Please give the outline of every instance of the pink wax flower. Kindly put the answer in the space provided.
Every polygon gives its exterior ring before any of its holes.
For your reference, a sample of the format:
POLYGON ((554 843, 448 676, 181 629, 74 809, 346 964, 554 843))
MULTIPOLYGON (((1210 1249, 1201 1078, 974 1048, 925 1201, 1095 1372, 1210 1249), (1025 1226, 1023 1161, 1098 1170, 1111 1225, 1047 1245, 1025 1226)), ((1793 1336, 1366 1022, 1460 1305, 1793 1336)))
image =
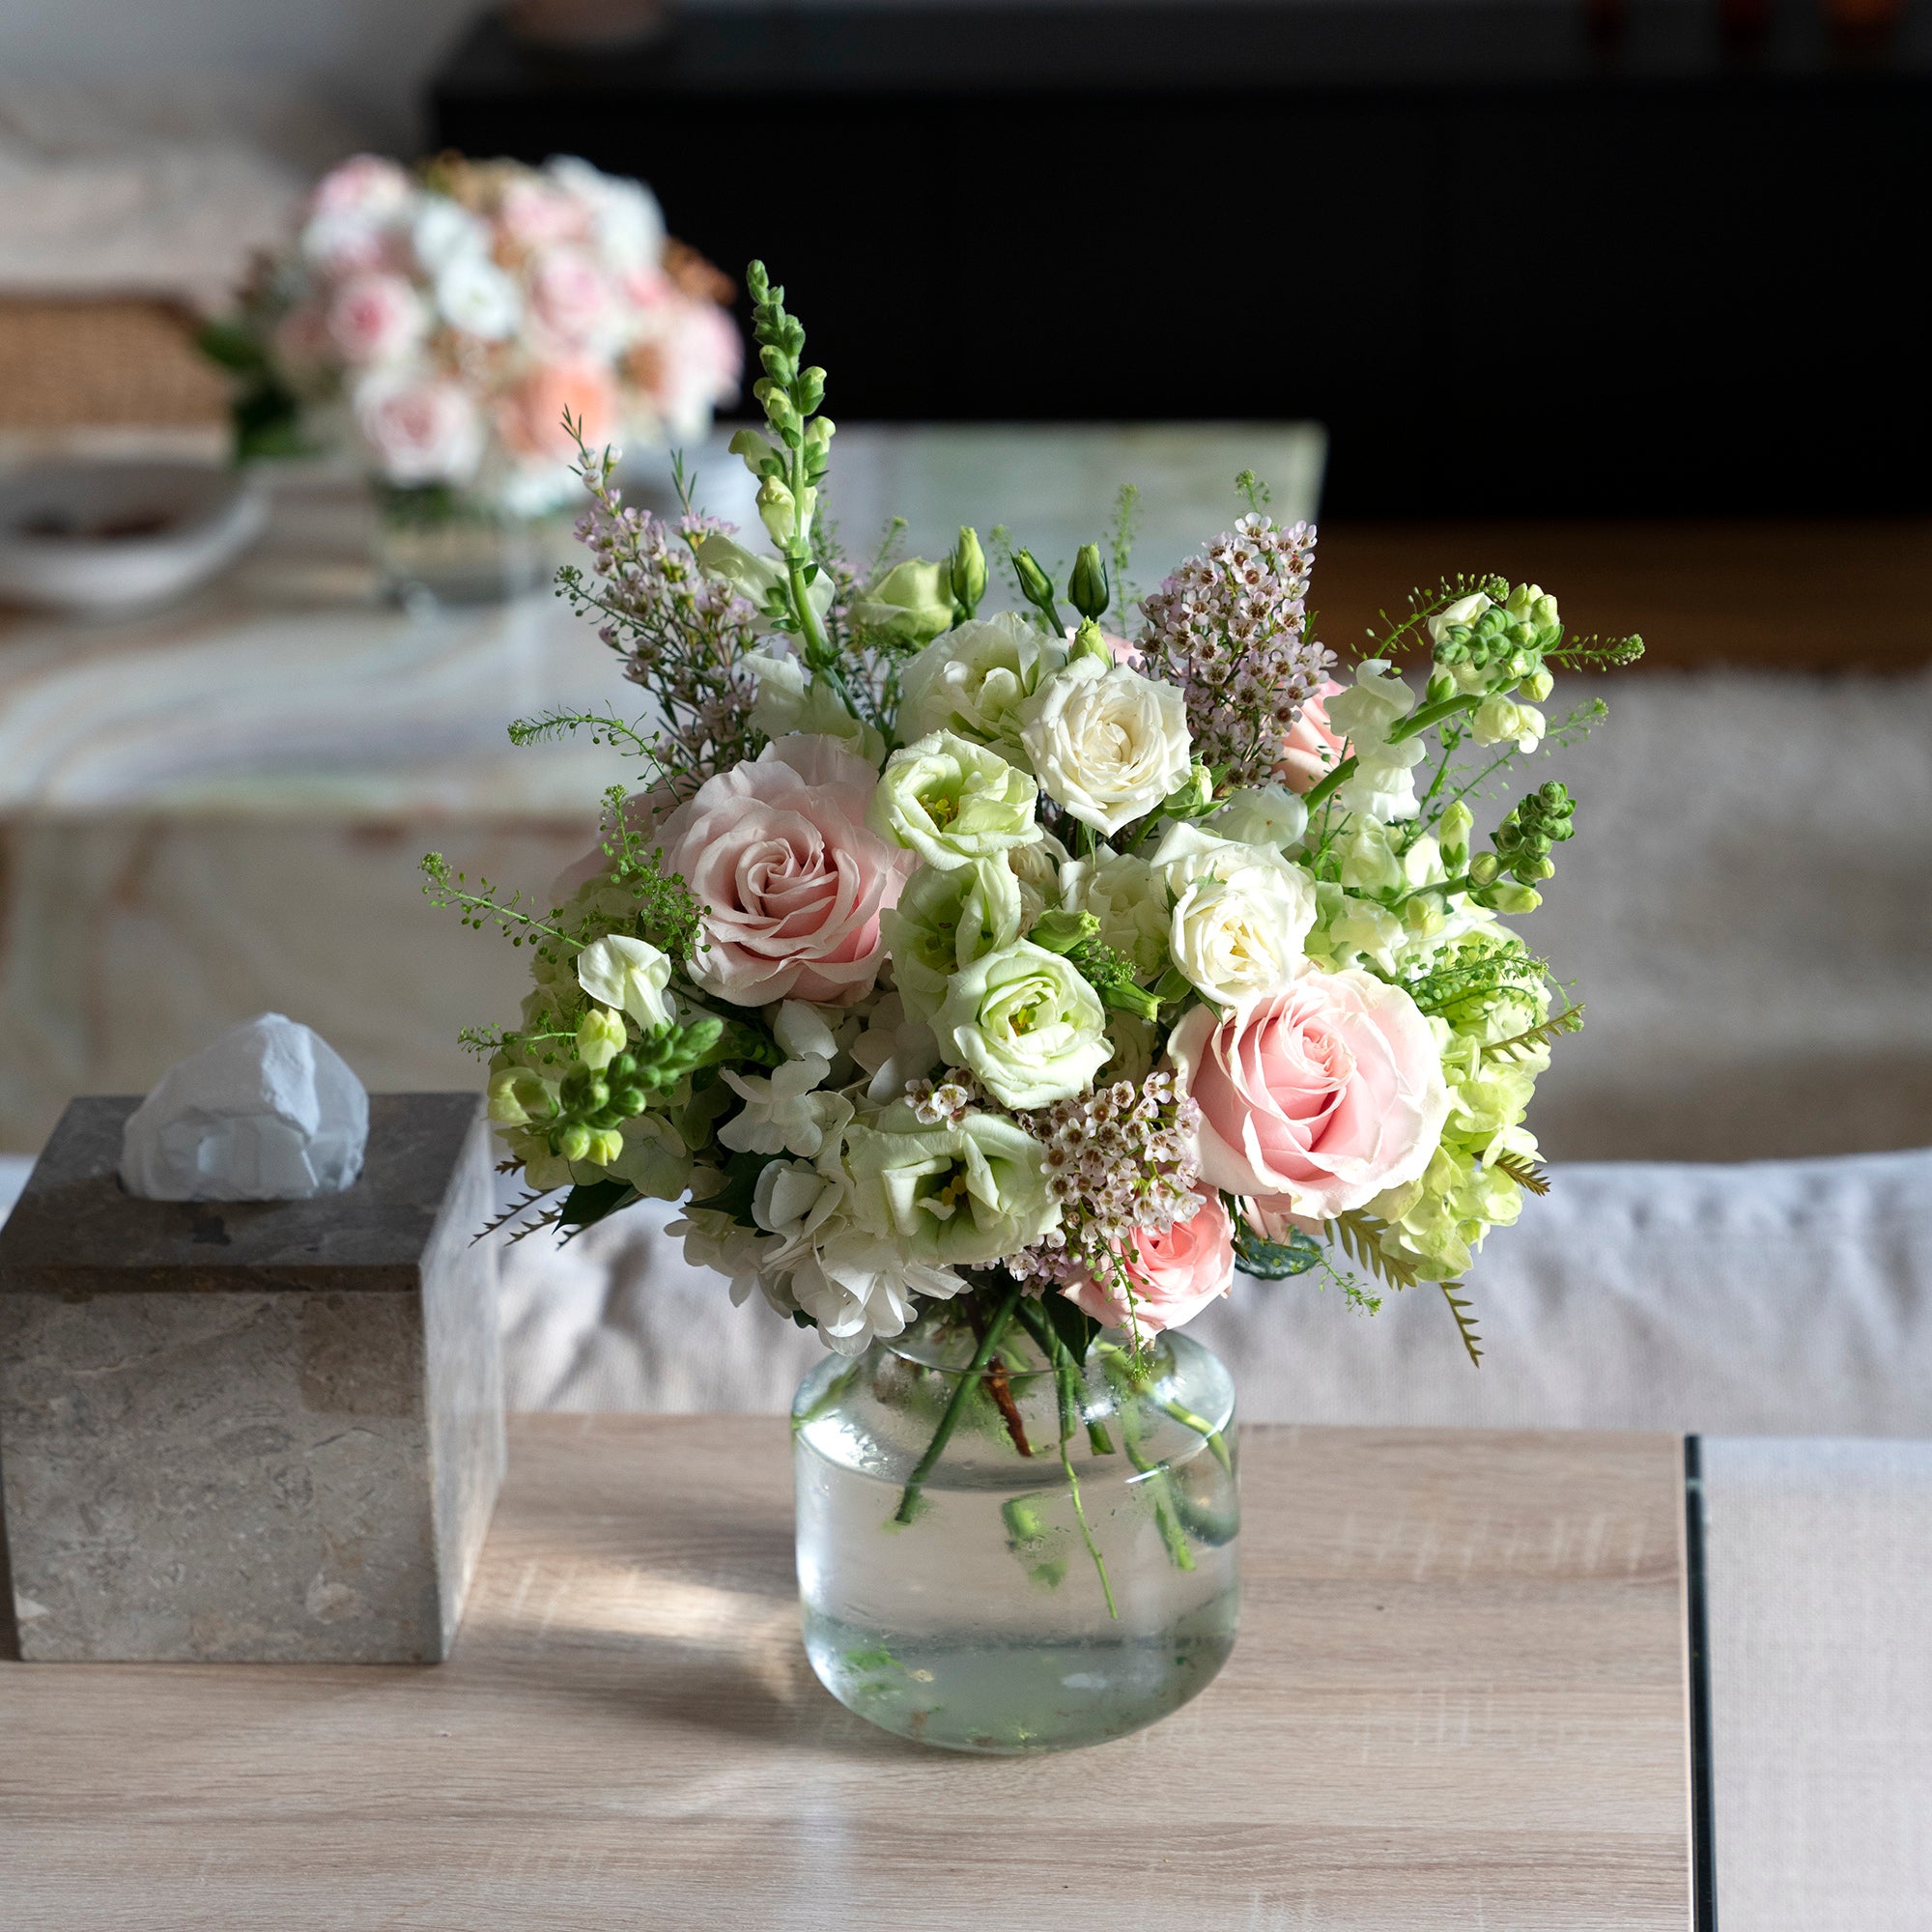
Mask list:
POLYGON ((1331 679, 1324 679, 1316 694, 1303 704, 1300 715, 1284 739, 1282 755, 1275 769, 1275 777, 1291 790, 1300 795, 1312 789, 1344 757, 1346 741, 1335 734, 1328 724, 1324 700, 1339 694, 1344 688, 1331 679))
POLYGON ((565 412, 581 422, 584 441, 594 449, 612 440, 618 425, 619 401, 612 376, 599 363, 583 356, 540 365, 511 385, 498 405, 497 425, 504 444, 523 459, 539 462, 569 461, 577 449, 561 423, 565 412))
POLYGON ((408 280, 391 273, 379 271, 355 274, 340 285, 328 306, 326 323, 329 338, 351 368, 364 368, 398 361, 412 352, 423 337, 427 320, 422 299, 408 280))
MULTIPOLYGON (((1214 1188, 1197 1189, 1200 1206, 1189 1220, 1176 1222, 1167 1230, 1137 1229, 1133 1235, 1135 1253, 1125 1262, 1132 1289, 1131 1321, 1147 1333, 1179 1328, 1230 1291, 1234 1269, 1233 1222, 1214 1188)), ((1061 1291, 1093 1319, 1113 1326, 1129 1326, 1129 1309, 1116 1283, 1104 1286, 1090 1278, 1061 1291)))
POLYGON ((359 384, 353 402, 357 428, 385 479, 401 486, 469 482, 481 460, 485 439, 483 423, 469 395, 454 382, 378 374, 359 384))
POLYGON ((885 956, 878 915, 895 906, 914 855, 883 840, 866 827, 866 812, 878 778, 874 768, 834 738, 798 733, 772 741, 758 757, 710 779, 667 819, 660 834, 664 868, 683 875, 706 912, 702 946, 688 969, 696 984, 735 1005, 753 1007, 785 999, 849 1005, 870 992, 885 956))
POLYGON ((1179 1083, 1200 1106, 1200 1173, 1205 1182, 1252 1199, 1273 1226, 1289 1215, 1323 1222, 1420 1175, 1438 1144, 1450 1100, 1430 1025, 1406 993, 1356 968, 1335 973, 1308 972, 1282 993, 1254 1003, 1221 1021, 1206 1007, 1189 1010, 1172 1034, 1168 1050, 1179 1083))

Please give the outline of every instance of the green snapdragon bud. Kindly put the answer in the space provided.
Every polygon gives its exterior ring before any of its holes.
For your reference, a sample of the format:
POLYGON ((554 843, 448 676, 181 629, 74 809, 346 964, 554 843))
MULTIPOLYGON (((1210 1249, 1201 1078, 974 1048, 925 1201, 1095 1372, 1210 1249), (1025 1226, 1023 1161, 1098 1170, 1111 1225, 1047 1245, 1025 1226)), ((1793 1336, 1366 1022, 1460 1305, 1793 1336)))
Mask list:
POLYGON ((1489 908, 1507 917, 1520 916, 1536 910, 1542 902, 1542 895, 1527 885, 1503 881, 1488 889, 1480 901, 1489 908))
POLYGON ((804 435, 804 449, 808 476, 815 480, 823 476, 829 465, 829 444, 836 431, 836 424, 829 418, 815 415, 806 427, 804 435))
POLYGON ((581 1122, 572 1122, 563 1126, 555 1133, 552 1144, 555 1152, 567 1161, 576 1162, 584 1160, 588 1154, 591 1143, 591 1130, 581 1122))
POLYGON ((799 372, 795 399, 798 406, 807 416, 816 412, 823 400, 825 390, 826 373, 822 367, 811 365, 799 372))
POLYGON ((1445 865, 1453 871, 1463 869, 1466 861, 1469 837, 1473 826, 1473 814, 1463 801, 1457 800, 1444 811, 1435 831, 1445 865))
POLYGON ((1493 851, 1475 855, 1468 863, 1467 873, 1472 885, 1479 889, 1488 887, 1499 877, 1502 868, 1501 862, 1493 851))
POLYGON ((766 466, 781 467, 782 461, 774 445, 760 433, 751 428, 740 428, 732 437, 727 446, 730 453, 740 457, 754 478, 773 472, 766 466))
POLYGON ((627 1035, 621 1015, 600 1005, 587 1011, 578 1029, 575 1042, 579 1061, 587 1068, 602 1071, 626 1043, 627 1035))
POLYGON ((1090 620, 1096 620, 1105 612, 1111 600, 1111 591, 1107 572, 1096 544, 1089 543, 1080 547, 1067 586, 1068 599, 1082 616, 1090 620))
POLYGON ((959 621, 973 619, 986 592, 988 576, 985 556, 976 530, 971 526, 961 526, 955 546, 948 560, 951 592, 959 621))
POLYGON ((1055 637, 1063 636, 1065 627, 1055 602, 1052 582, 1030 553, 1023 549, 1013 553, 1013 564, 1023 596, 1040 612, 1055 637))
POLYGON ((621 1133, 613 1128, 590 1129, 585 1153, 579 1157, 586 1159, 598 1166, 608 1167, 622 1156, 623 1143, 621 1133))
POLYGON ((1091 912, 1057 910, 1043 912, 1026 937, 1035 945, 1045 951, 1065 955, 1099 934, 1101 921, 1091 912))
POLYGON ((789 489, 776 476, 766 476, 757 494, 756 504, 760 519, 772 539, 781 550, 788 549, 796 537, 799 522, 798 505, 789 489))

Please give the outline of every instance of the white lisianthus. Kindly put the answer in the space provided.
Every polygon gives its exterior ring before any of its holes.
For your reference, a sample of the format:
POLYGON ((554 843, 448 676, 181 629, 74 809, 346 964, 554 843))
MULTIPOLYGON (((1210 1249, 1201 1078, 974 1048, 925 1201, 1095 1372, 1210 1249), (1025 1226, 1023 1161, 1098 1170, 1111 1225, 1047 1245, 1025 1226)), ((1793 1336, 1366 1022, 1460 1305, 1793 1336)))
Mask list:
POLYGON ((987 618, 970 620, 935 639, 905 667, 901 680, 900 730, 907 738, 944 729, 995 750, 1023 770, 1031 764, 1021 739, 1021 706, 1036 694, 1043 678, 1059 670, 1066 662, 1066 648, 1019 612, 1006 612, 987 618))
POLYGON ((1003 856, 946 870, 920 867, 901 893, 896 907, 881 915, 881 929, 893 958, 895 985, 908 1011, 928 1020, 939 1009, 952 974, 985 954, 1011 945, 1021 934, 1021 902, 1018 883, 1003 856))
POLYGON ((1153 810, 1189 778, 1191 746, 1182 695, 1175 685, 1151 680, 1123 666, 1082 655, 1047 680, 1022 709, 1022 741, 1042 787, 1076 818, 1108 836, 1153 810))
POLYGON ((1105 1013, 1096 992, 1066 959, 1024 940, 977 960, 954 975, 932 1024, 943 1053, 951 1063, 970 1067, 1000 1101, 1014 1109, 1037 1108, 1083 1093, 1113 1049, 1105 1032, 1105 1013))
POLYGON ((1348 741, 1350 753, 1357 759, 1357 770, 1337 789, 1337 803, 1346 810, 1388 822, 1415 817, 1420 808, 1414 796, 1412 769, 1427 753, 1421 735, 1390 745, 1387 733, 1415 707, 1415 694, 1385 660, 1369 660, 1357 667, 1355 685, 1327 698, 1325 708, 1331 729, 1348 741))
POLYGON ((923 1124, 902 1100, 885 1110, 874 1126, 854 1128, 847 1139, 846 1161, 851 1179, 851 1210, 862 1228, 890 1241, 897 1252, 933 1266, 987 1264, 1028 1246, 1059 1222, 1062 1211, 1047 1190, 1042 1148, 1016 1122, 991 1113, 969 1111, 951 1123, 923 1124))
POLYGON ((1042 832, 1033 816, 1038 789, 1033 779, 985 748, 940 729, 892 754, 879 780, 867 815, 869 827, 880 836, 917 853, 929 866, 944 871, 1000 856, 1013 847, 1039 840, 1042 832))
POLYGON ((1208 830, 1225 838, 1281 849, 1299 840, 1307 826, 1308 810, 1300 796, 1278 783, 1237 790, 1202 822, 1208 830))
POLYGON ((1090 913, 1100 921, 1099 940, 1130 961, 1136 980, 1147 983, 1158 977, 1167 960, 1169 919, 1167 893, 1148 861, 1130 854, 1115 854, 1103 846, 1094 857, 1069 860, 1060 872, 1061 905, 1065 911, 1090 913))
POLYGON ((577 979, 585 993, 606 1006, 625 1012, 643 1029, 654 1030, 670 1024, 674 1013, 666 990, 672 966, 668 956, 646 941, 619 934, 609 934, 586 945, 576 960, 577 979))
POLYGON ((1208 1000, 1232 1009, 1284 991, 1305 968, 1304 943, 1317 916, 1316 886, 1309 874, 1269 846, 1220 838, 1197 825, 1182 823, 1170 827, 1152 860, 1153 873, 1170 899, 1168 947, 1174 965, 1208 1000))

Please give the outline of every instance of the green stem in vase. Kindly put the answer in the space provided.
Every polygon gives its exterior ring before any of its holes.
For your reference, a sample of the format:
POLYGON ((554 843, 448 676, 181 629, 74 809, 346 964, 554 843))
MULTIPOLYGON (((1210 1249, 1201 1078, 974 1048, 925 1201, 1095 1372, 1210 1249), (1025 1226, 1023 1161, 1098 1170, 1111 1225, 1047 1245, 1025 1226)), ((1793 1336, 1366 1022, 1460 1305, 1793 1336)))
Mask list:
MULTIPOLYGON (((1175 1501, 1167 1464, 1148 1456, 1143 1449, 1138 1403, 1142 1391, 1135 1387, 1131 1372, 1123 1370, 1103 1353, 1107 1373, 1122 1395, 1120 1415, 1126 1458, 1146 1480, 1155 1520, 1176 1568, 1191 1573, 1196 1567, 1175 1501)), ((1113 1354, 1124 1358, 1124 1351, 1114 1350, 1113 1354)))
POLYGON ((1176 1401, 1151 1396, 1151 1383, 1135 1374, 1128 1352, 1115 1345, 1100 1344, 1102 1356, 1119 1363, 1121 1373, 1129 1377, 1135 1392, 1153 1400, 1171 1418, 1203 1436, 1218 1463, 1226 1472, 1233 1473, 1232 1456, 1222 1432, 1204 1417, 1176 1401))
MULTIPOLYGON (((1070 1349, 1059 1336, 1032 1301, 1024 1299, 1017 1306, 1016 1315, 1040 1349, 1056 1363, 1064 1361, 1077 1394, 1080 1367, 1070 1349)), ((1104 1423, 1095 1418, 1086 1416, 1082 1410, 1091 1450, 1096 1455, 1116 1454, 1115 1446, 1104 1423)))
MULTIPOLYGON (((1068 1348, 1032 1305, 1023 1300, 1015 1306, 1019 1319, 1053 1364, 1060 1421, 1060 1454, 1073 1511, 1086 1547, 1098 1575, 1111 1620, 1118 1620, 1119 1614, 1106 1566, 1086 1516, 1079 1482, 1068 1445, 1081 1413, 1079 1396, 1079 1370, 1068 1348)), ((1091 1441, 1096 1425, 1087 1424, 1091 1441)), ((1113 1453, 1110 1439, 1104 1450, 1095 1453, 1113 1453)))
POLYGON ((1014 1282, 987 1322, 970 1365, 963 1372, 929 1444, 908 1479, 893 1520, 902 1525, 912 1523, 917 1513, 923 1485, 937 1463, 956 1427, 974 1388, 979 1384, 1023 1294, 1022 1285, 1014 1282))

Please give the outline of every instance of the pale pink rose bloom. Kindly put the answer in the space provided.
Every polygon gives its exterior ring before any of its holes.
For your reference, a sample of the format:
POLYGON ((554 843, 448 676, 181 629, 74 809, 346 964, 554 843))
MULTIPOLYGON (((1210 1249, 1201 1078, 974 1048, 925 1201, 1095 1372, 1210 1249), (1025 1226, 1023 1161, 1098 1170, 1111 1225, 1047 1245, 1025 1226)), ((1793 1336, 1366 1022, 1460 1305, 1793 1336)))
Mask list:
POLYGON ((576 455, 576 445, 561 424, 565 412, 581 423, 585 443, 595 449, 610 441, 617 431, 620 399, 610 371, 587 357, 574 357, 538 366, 510 386, 497 405, 497 426, 505 445, 523 459, 540 462, 567 461, 576 455))
POLYGON ((504 233, 526 247, 535 248, 561 242, 586 240, 591 228, 591 213, 579 197, 542 178, 518 177, 510 181, 503 190, 497 212, 497 221, 504 233))
POLYGON ((673 436, 699 436, 705 431, 713 411, 736 400, 744 358, 743 344, 737 327, 727 312, 713 303, 691 298, 673 291, 671 299, 656 308, 644 338, 628 354, 625 372, 673 436))
POLYGON ((338 288, 327 308, 327 325, 329 337, 349 366, 362 368, 397 361, 411 352, 424 335, 426 319, 423 301, 412 284, 398 275, 383 272, 355 274, 338 288))
MULTIPOLYGON (((1133 1289, 1132 1321, 1142 1331, 1158 1332, 1182 1326, 1230 1291, 1234 1270, 1233 1223, 1216 1190, 1197 1189, 1201 1205, 1190 1220, 1177 1222, 1165 1232, 1144 1229, 1134 1232, 1135 1255, 1125 1263, 1133 1289)), ((1116 1284, 1105 1288, 1091 1278, 1061 1291, 1089 1316, 1110 1326, 1127 1327, 1130 1313, 1116 1284)))
POLYGON ((884 956, 879 914, 895 905, 914 856, 869 832, 864 820, 878 777, 872 765, 831 737, 796 733, 771 742, 758 758, 713 777, 665 821, 660 837, 664 869, 682 875, 706 910, 702 947, 687 968, 695 984, 737 1006, 754 1007, 784 999, 848 1005, 871 991, 884 956))
POLYGON ((310 213, 317 216, 355 217, 375 223, 391 218, 401 212, 416 190, 408 172, 392 159, 360 154, 339 164, 317 185, 310 200, 310 213))
POLYGON ((1346 741, 1333 732, 1326 718, 1325 701, 1345 688, 1330 679, 1324 679, 1317 694, 1305 703, 1296 722, 1285 737, 1282 756, 1275 768, 1275 777, 1295 794, 1306 793, 1339 763, 1345 753, 1346 741))
POLYGON ((614 307, 615 290, 598 262, 582 248, 566 245, 548 248, 536 258, 529 271, 531 309, 551 334, 563 344, 577 347, 592 340, 605 328, 614 307))
POLYGON ((1199 1150, 1203 1181, 1255 1200, 1262 1215, 1325 1221, 1420 1175, 1438 1144, 1450 1102, 1432 1028, 1406 993, 1353 967, 1337 973, 1308 972, 1287 989, 1218 1021, 1210 1009, 1195 1007, 1175 1029, 1167 1049, 1180 1085, 1200 1106, 1199 1150))
POLYGON ((359 384, 354 404, 357 429, 386 479, 401 486, 469 482, 481 459, 485 441, 484 425, 469 395, 459 384, 445 380, 377 376, 359 384))

